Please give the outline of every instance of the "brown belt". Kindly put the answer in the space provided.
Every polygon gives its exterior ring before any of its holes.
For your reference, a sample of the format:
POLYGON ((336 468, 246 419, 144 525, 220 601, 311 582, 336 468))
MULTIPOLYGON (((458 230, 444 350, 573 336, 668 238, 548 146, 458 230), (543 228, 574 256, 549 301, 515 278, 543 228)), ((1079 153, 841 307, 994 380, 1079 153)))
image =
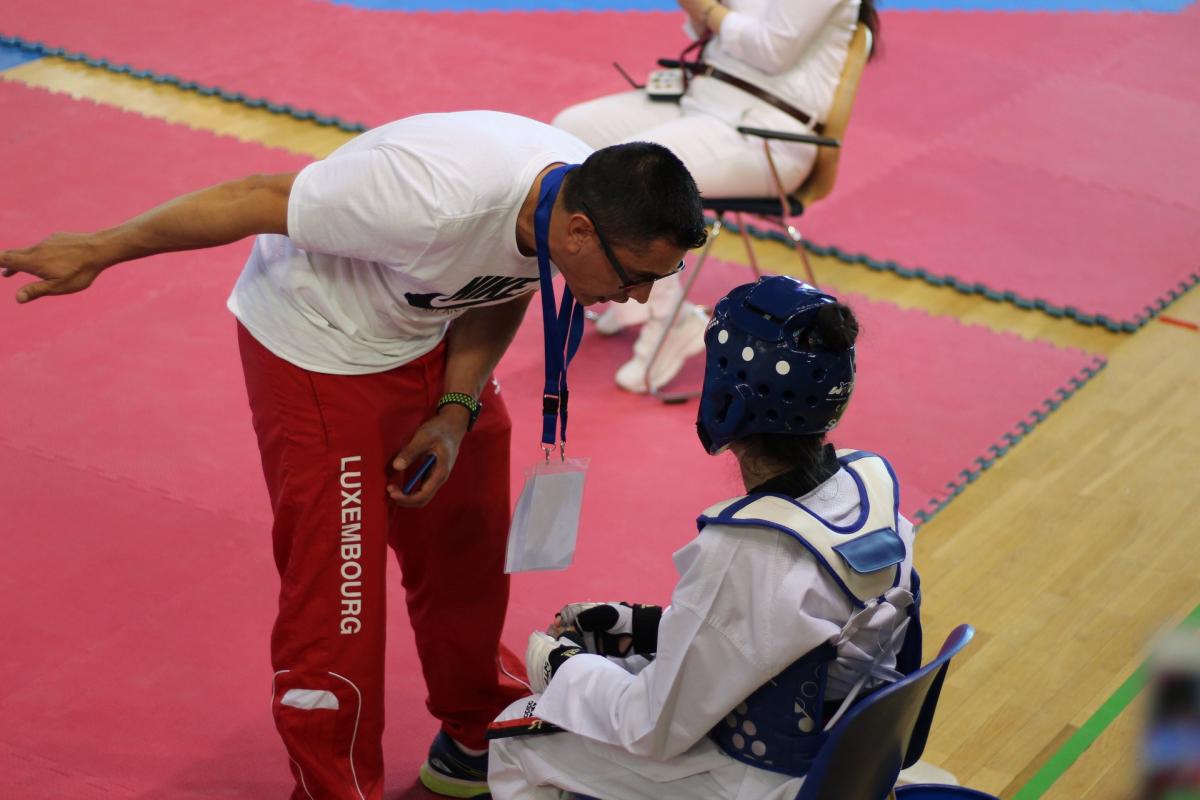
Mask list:
POLYGON ((660 60, 661 66, 682 67, 692 74, 716 79, 729 84, 771 105, 813 129, 817 133, 821 133, 824 125, 815 121, 812 116, 764 90, 742 79, 720 70, 704 62, 674 61, 660 60))

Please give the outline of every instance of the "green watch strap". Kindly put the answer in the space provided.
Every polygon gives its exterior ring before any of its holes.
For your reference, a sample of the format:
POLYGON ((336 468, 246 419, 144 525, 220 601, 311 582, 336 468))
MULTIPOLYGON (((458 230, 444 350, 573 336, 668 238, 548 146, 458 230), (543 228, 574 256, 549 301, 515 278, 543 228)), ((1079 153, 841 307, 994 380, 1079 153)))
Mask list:
POLYGON ((482 408, 482 403, 468 394, 459 392, 451 392, 443 395, 439 400, 437 406, 438 411, 446 405, 454 404, 463 406, 468 410, 470 415, 467 430, 470 431, 473 427, 477 419, 482 408))

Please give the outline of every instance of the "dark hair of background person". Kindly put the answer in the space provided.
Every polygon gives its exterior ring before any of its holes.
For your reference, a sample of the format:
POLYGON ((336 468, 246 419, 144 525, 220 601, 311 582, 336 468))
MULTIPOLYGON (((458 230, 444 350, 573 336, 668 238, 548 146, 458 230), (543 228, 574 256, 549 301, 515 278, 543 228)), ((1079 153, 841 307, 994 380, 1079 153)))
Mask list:
POLYGON ((562 189, 564 206, 569 213, 582 212, 585 205, 595 217, 593 221, 601 230, 606 240, 637 251, 658 240, 667 240, 679 248, 692 249, 703 245, 706 239, 706 229, 699 193, 692 177, 678 157, 661 145, 644 142, 634 142, 602 148, 589 156, 579 168, 568 175, 562 189))
POLYGON ((875 0, 861 0, 858 18, 859 23, 865 25, 871 31, 872 37, 871 51, 868 55, 868 61, 873 60, 878 52, 881 44, 881 22, 875 4, 875 0))
MULTIPOLYGON (((825 443, 825 434, 798 435, 759 433, 740 440, 747 447, 743 457, 757 462, 756 466, 767 472, 783 472, 770 481, 770 491, 794 497, 799 497, 813 490, 837 471, 838 466, 833 448, 825 443)), ((835 303, 821 307, 817 314, 815 343, 820 349, 841 353, 853 347, 859 333, 859 326, 853 311, 845 304, 835 303)))

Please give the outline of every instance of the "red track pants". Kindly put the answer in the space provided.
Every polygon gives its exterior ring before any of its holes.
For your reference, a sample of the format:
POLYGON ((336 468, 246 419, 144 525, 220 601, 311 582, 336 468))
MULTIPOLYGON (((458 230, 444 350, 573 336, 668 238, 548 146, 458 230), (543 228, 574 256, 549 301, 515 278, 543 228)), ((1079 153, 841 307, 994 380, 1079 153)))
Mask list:
POLYGON ((509 514, 509 417, 499 394, 488 389, 477 425, 464 439, 453 472, 432 502, 423 509, 401 509, 387 502, 390 461, 419 425, 431 417, 443 389, 444 346, 402 367, 378 374, 345 376, 308 372, 270 353, 239 324, 239 342, 250 404, 274 517, 272 546, 281 581, 278 616, 272 633, 273 715, 290 757, 296 782, 293 798, 377 800, 383 796, 381 739, 384 723, 385 570, 389 544, 400 562, 407 605, 428 692, 427 708, 449 734, 468 747, 485 748, 485 726, 508 704, 529 690, 499 673, 500 637, 510 587, 503 565, 509 514))

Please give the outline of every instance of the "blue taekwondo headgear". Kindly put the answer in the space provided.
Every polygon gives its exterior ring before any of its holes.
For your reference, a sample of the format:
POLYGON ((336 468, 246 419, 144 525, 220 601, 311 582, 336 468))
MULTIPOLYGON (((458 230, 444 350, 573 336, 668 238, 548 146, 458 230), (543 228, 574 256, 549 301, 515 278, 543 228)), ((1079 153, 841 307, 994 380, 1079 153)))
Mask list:
POLYGON ((718 453, 731 442, 758 433, 794 434, 821 434, 833 429, 845 410, 854 386, 855 348, 833 351, 822 341, 816 325, 820 308, 837 302, 835 298, 797 279, 774 275, 734 289, 719 301, 705 334, 706 365, 697 423, 699 439, 710 454, 718 453))

